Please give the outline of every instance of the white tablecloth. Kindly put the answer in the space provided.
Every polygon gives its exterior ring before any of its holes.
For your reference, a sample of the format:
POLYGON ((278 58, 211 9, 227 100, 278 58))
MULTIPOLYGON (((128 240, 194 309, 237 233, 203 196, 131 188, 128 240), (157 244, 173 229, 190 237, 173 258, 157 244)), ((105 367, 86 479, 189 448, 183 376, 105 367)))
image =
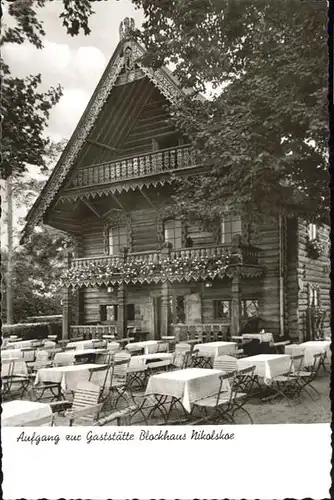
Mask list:
POLYGON ((23 347, 33 347, 33 344, 38 342, 38 339, 29 339, 31 340, 26 340, 10 342, 10 341, 8 342, 7 347, 10 349, 19 349, 23 347))
POLYGON ((23 359, 23 352, 19 349, 7 349, 5 350, 1 350, 1 358, 2 360, 10 358, 13 359, 23 359))
POLYGON ((85 349, 81 350, 75 349, 75 350, 56 353, 54 359, 54 363, 55 365, 59 365, 66 366, 73 365, 75 361, 75 357, 80 355, 95 354, 97 355, 100 352, 104 352, 104 350, 102 349, 85 349))
POLYGON ((158 341, 156 340, 151 340, 147 341, 138 342, 130 343, 129 343, 124 347, 131 352, 131 350, 134 350, 139 348, 143 348, 145 354, 151 354, 157 352, 158 346, 158 341))
POLYGON ((259 377, 264 378, 265 382, 270 382, 270 378, 271 379, 276 376, 281 375, 288 373, 291 363, 291 359, 289 355, 284 354, 280 355, 274 354, 261 354, 253 356, 237 359, 237 365, 239 370, 245 368, 255 365, 255 374, 259 377))
POLYGON ((261 342, 268 342, 271 344, 275 343, 274 342, 273 334, 271 333, 250 333, 248 334, 246 333, 242 335, 242 337, 244 340, 248 340, 257 339, 261 342))
POLYGON ((330 347, 331 341, 327 341, 323 340, 325 341, 310 341, 303 343, 299 344, 300 347, 304 349, 304 365, 307 366, 312 366, 314 361, 314 354, 320 353, 325 351, 330 360, 331 352, 330 347))
MULTIPOLYGON (((184 408, 189 412, 191 411, 191 404, 197 400, 218 393, 220 382, 219 376, 223 373, 219 370, 196 368, 188 368, 181 370, 173 371, 151 376, 148 383, 145 394, 147 396, 156 394, 159 395, 164 395, 181 399, 184 408)), ((226 391, 230 390, 228 381, 224 381, 224 387, 226 391)))
POLYGON ((42 403, 36 402, 18 400, 7 402, 2 404, 2 426, 23 426, 31 421, 50 416, 49 421, 42 425, 50 425, 52 418, 52 411, 50 405, 42 403))
POLYGON ((28 373, 27 365, 26 365, 25 361, 21 360, 13 359, 8 358, 3 360, 1 366, 1 377, 9 375, 9 369, 11 360, 13 363, 14 361, 14 366, 13 375, 27 375, 28 373))
POLYGON ((196 344, 194 347, 194 350, 199 350, 199 355, 201 356, 214 357, 225 354, 228 355, 232 355, 236 353, 237 343, 232 342, 215 341, 217 342, 212 342, 200 344, 196 344))
POLYGON ((130 369, 134 369, 136 367, 150 366, 150 362, 154 363, 160 361, 158 360, 162 360, 164 362, 162 364, 166 365, 170 364, 173 358, 173 354, 171 353, 154 353, 150 354, 145 354, 131 357, 129 367, 130 369))
MULTIPOLYGON (((48 382, 60 383, 63 392, 71 391, 75 391, 78 383, 88 381, 90 373, 89 372, 89 368, 93 368, 97 366, 96 364, 84 364, 80 365, 73 365, 39 369, 35 379, 35 386, 39 383, 48 382)), ((102 380, 104 379, 105 373, 100 371, 99 374, 94 374, 94 384, 98 378, 102 380)))
POLYGON ((89 340, 79 341, 72 341, 67 344, 66 348, 71 348, 79 350, 82 350, 96 348, 101 348, 105 346, 106 344, 106 340, 102 340, 98 339, 95 340, 93 339, 89 340))

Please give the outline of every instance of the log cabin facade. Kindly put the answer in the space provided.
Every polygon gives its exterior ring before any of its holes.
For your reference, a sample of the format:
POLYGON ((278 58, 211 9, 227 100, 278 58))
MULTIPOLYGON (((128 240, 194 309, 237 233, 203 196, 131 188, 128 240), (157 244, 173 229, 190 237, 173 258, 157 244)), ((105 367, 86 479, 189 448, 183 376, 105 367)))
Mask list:
POLYGON ((329 310, 329 230, 327 226, 318 227, 295 218, 277 217, 257 225, 229 213, 210 227, 200 223, 192 224, 177 217, 165 217, 160 208, 173 193, 175 177, 201 171, 201 166, 194 156, 186 136, 172 127, 168 114, 168 104, 176 101, 183 91, 171 73, 165 68, 154 71, 141 64, 140 57, 144 52, 143 48, 131 38, 132 20, 125 19, 120 28, 121 39, 78 125, 40 196, 28 214, 24 238, 41 222, 69 233, 75 241, 75 253, 69 256, 63 279, 63 338, 76 337, 79 325, 116 325, 118 337, 126 336, 127 326, 131 325, 146 333, 148 339, 159 338, 173 333, 175 325, 218 325, 237 336, 253 318, 260 318, 262 327, 276 335, 299 341, 313 338, 315 334, 315 311, 329 310))

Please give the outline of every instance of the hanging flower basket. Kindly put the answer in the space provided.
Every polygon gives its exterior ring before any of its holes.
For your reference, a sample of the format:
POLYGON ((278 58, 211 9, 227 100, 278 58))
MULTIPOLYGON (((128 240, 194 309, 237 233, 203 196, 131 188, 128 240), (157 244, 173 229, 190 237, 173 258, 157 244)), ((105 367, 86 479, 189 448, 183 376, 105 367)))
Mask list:
POLYGON ((310 240, 307 241, 307 253, 308 257, 313 259, 317 259, 321 256, 323 251, 323 247, 319 239, 317 237, 316 239, 310 240))

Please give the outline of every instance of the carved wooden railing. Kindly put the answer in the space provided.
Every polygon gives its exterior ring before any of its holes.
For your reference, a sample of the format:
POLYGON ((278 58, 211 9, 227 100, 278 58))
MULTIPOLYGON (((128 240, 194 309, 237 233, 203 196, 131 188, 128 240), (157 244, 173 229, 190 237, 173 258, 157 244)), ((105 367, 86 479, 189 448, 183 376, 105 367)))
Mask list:
POLYGON ((103 335, 109 335, 113 337, 117 336, 117 327, 114 325, 70 325, 70 340, 74 340, 78 338, 89 339, 102 339, 103 335))
POLYGON ((229 340, 230 326, 230 320, 224 323, 214 323, 186 324, 171 324, 170 329, 171 335, 175 336, 177 342, 187 342, 187 340, 198 340, 199 343, 204 342, 221 341, 225 341, 229 340))
POLYGON ((123 180, 153 175, 160 173, 173 171, 193 166, 195 165, 195 160, 190 146, 186 145, 167 149, 154 152, 122 159, 119 159, 97 165, 89 166, 78 169, 76 175, 72 180, 72 188, 111 183, 123 180))
POLYGON ((181 259, 194 260, 197 258, 206 259, 217 259, 225 257, 230 257, 231 264, 235 263, 254 265, 258 265, 259 249, 255 247, 251 247, 243 246, 237 249, 231 245, 226 244, 222 245, 217 245, 202 247, 184 248, 172 250, 167 249, 142 252, 134 252, 119 256, 108 255, 100 256, 77 258, 71 259, 69 264, 71 268, 78 268, 83 269, 92 265, 104 265, 108 264, 116 267, 125 262, 129 262, 133 261, 146 263, 150 262, 158 264, 161 263, 167 259, 172 261, 181 258, 181 259))

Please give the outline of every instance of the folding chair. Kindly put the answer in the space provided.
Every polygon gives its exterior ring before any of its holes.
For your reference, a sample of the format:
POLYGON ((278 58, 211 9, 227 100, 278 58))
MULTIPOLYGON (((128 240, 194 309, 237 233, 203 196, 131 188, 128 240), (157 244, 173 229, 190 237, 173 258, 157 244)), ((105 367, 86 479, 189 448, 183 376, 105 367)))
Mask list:
POLYGON ((172 362, 168 368, 172 371, 177 370, 184 369, 188 366, 190 355, 191 357, 191 351, 189 350, 187 351, 183 351, 179 352, 175 351, 172 361, 172 362))
POLYGON ((105 404, 110 397, 111 391, 111 382, 113 366, 113 362, 112 364, 97 365, 89 369, 89 377, 88 381, 93 383, 98 386, 99 386, 100 390, 99 403, 105 404))
POLYGON ((111 398, 114 394, 116 397, 116 399, 113 407, 116 408, 119 401, 123 399, 127 405, 129 404, 128 395, 130 392, 130 398, 134 403, 134 399, 128 383, 128 370, 131 356, 126 352, 120 352, 115 354, 113 361, 113 366, 111 378, 111 398))
POLYGON ((291 356, 291 361, 288 373, 284 375, 279 375, 272 378, 272 383, 271 388, 278 394, 288 401, 290 407, 291 405, 291 398, 299 394, 298 378, 303 364, 304 355, 298 355, 294 356, 291 356))
MULTIPOLYGON (((3 397, 13 393, 15 394, 18 393, 21 399, 26 391, 27 391, 31 381, 29 376, 23 373, 15 373, 15 360, 8 360, 4 359, 2 362, 1 387, 1 393, 3 397)), ((23 363, 25 362, 21 360, 17 360, 17 364, 23 363)))
POLYGON ((77 425, 92 425, 93 422, 97 420, 102 407, 103 403, 99 403, 100 395, 100 387, 92 382, 82 382, 77 385, 74 396, 73 403, 67 401, 63 401, 60 403, 51 403, 51 408, 55 413, 64 412, 65 417, 69 419, 69 426, 73 426, 74 422, 77 425))
POLYGON ((325 357, 325 352, 321 352, 323 353, 318 353, 314 355, 314 361, 310 371, 302 370, 297 374, 295 376, 297 382, 298 388, 298 394, 300 395, 302 391, 305 391, 308 395, 313 401, 319 400, 321 396, 319 392, 312 384, 316 378, 318 374, 321 365, 325 357), (307 389, 312 389, 317 396, 316 400, 313 398, 312 393, 307 389))

